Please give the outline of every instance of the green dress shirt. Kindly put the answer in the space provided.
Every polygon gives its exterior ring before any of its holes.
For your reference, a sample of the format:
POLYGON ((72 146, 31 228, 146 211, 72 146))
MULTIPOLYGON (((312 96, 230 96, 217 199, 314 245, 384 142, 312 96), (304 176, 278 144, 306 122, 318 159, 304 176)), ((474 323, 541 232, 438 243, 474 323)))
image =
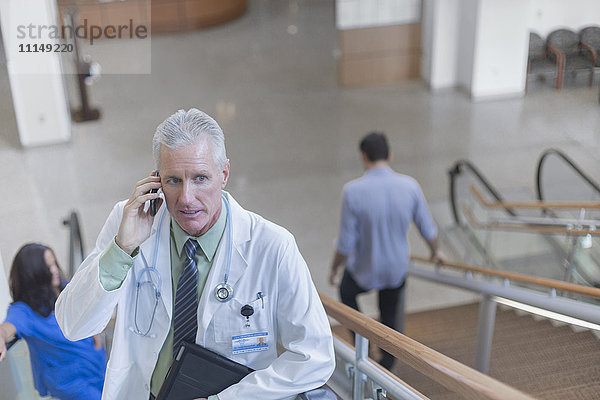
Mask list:
MULTIPOLYGON (((199 299, 204 287, 226 224, 226 209, 223 201, 221 213, 215 224, 203 235, 199 237, 192 237, 183 230, 174 219, 171 219, 170 230, 170 247, 173 303, 178 280, 182 273, 186 256, 183 248, 186 241, 190 238, 197 241, 201 250, 196 253, 196 259, 198 275, 197 295, 199 299)), ((134 261, 133 257, 137 256, 139 249, 135 250, 132 256, 128 255, 113 241, 101 256, 99 262, 99 280, 106 291, 114 290, 120 287, 134 261)), ((171 327, 159 355, 151 380, 151 394, 157 395, 169 369, 173 356, 173 321, 171 321, 171 327)), ((210 396, 208 400, 217 400, 218 396, 210 396)))

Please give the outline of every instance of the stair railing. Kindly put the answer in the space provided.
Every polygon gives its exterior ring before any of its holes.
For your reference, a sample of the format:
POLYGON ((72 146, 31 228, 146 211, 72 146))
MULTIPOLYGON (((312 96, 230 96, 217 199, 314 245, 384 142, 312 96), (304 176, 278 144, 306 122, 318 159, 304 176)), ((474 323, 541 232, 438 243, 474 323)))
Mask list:
MULTIPOLYGON (((436 264, 434 269, 409 265, 408 275, 430 281, 464 289, 481 295, 479 314, 475 369, 484 373, 488 372, 497 303, 502 303, 513 307, 531 310, 535 308, 536 312, 547 317, 590 328, 600 330, 600 305, 580 301, 561 295, 556 291, 566 292, 589 297, 596 300, 600 299, 600 289, 556 280, 534 277, 516 273, 495 270, 454 262, 445 262, 440 264, 436 264), (463 272, 464 275, 442 272, 442 267, 448 267, 463 272), (474 273, 485 275, 489 279, 479 280, 474 277, 474 273), (501 278, 500 283, 491 281, 490 277, 501 278), (527 287, 522 285, 535 286, 541 289, 527 287), (513 282, 521 286, 512 286, 513 282)), ((410 260, 426 264, 433 265, 428 257, 412 255, 410 260)))
POLYGON ((367 358, 369 340, 405 363, 452 391, 472 400, 499 400, 503 399, 524 400, 534 400, 530 396, 450 358, 376 321, 341 303, 321 294, 321 299, 328 315, 356 334, 355 340, 356 352, 348 351, 349 346, 344 344, 338 339, 333 340, 337 356, 341 356, 347 363, 352 363, 353 393, 353 400, 364 400, 364 377, 375 380, 397 399, 425 399, 425 397, 397 378, 385 373, 367 358), (381 375, 388 378, 388 382, 382 382, 381 375), (340 344, 346 347, 340 349, 340 344))

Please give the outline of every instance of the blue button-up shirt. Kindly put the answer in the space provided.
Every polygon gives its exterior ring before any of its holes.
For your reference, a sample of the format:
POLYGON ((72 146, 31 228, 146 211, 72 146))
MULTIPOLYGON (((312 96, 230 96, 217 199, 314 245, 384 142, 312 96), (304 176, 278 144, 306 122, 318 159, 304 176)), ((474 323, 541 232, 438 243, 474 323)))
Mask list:
POLYGON ((358 284, 365 290, 392 288, 398 287, 405 278, 409 257, 409 250, 406 236, 411 222, 414 221, 424 239, 429 241, 436 237, 437 229, 426 203, 420 187, 416 180, 408 176, 396 173, 390 167, 370 168, 363 176, 346 184, 344 188, 337 251, 348 257, 346 268, 358 284))

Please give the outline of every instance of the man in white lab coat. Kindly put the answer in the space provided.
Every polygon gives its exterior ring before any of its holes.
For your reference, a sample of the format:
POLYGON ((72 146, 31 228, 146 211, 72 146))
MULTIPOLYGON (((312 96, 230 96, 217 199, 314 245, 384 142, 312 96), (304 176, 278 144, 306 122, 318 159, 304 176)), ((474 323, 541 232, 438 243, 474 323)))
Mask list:
POLYGON ((196 109, 174 113, 157 128, 153 141, 153 151, 159 176, 152 174, 138 182, 131 197, 115 206, 98 237, 94 250, 85 260, 57 301, 56 317, 66 337, 74 341, 103 331, 116 309, 115 333, 103 391, 103 399, 147 400, 157 395, 181 335, 174 332, 174 320, 181 311, 176 311, 187 274, 193 270, 197 307, 192 319, 192 335, 186 338, 256 370, 237 384, 213 395, 208 399, 293 399, 298 394, 320 386, 329 379, 335 364, 331 333, 327 318, 305 263, 291 234, 284 229, 241 207, 225 189, 229 173, 222 130, 212 118, 196 109), (241 349, 240 337, 258 337, 255 347, 241 349), (218 287, 228 297, 224 302, 216 296, 218 287), (242 315, 241 309, 247 306, 253 311, 250 316, 242 315), (155 201, 156 215, 152 217, 149 202, 155 201))

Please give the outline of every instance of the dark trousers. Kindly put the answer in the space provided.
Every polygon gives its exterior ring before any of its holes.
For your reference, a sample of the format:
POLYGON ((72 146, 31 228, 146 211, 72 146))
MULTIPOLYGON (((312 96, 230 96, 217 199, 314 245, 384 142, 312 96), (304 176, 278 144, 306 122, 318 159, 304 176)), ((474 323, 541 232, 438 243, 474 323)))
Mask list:
MULTIPOLYGON (((400 300, 404 298, 405 279, 399 287, 390 289, 383 289, 378 291, 378 302, 380 313, 380 319, 383 324, 402 333, 403 327, 403 321, 397 321, 397 313, 400 300)), ((360 312, 357 301, 357 295, 369 291, 359 286, 349 273, 345 270, 340 286, 340 295, 342 303, 360 312)), ((389 369, 393 363, 394 357, 390 354, 382 350, 383 356, 380 364, 389 369)))

